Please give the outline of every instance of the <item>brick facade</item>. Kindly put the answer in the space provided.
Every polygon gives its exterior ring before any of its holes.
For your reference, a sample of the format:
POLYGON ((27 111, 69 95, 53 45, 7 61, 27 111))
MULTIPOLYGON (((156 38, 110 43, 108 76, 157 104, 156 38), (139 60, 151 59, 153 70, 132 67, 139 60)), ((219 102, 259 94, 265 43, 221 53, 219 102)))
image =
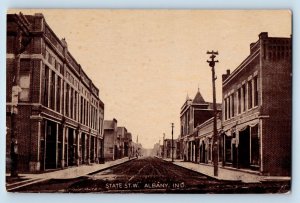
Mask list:
POLYGON ((99 90, 88 77, 68 50, 66 41, 59 39, 48 25, 42 14, 25 15, 21 14, 7 14, 7 87, 6 105, 8 133, 6 145, 7 149, 8 171, 10 163, 10 155, 11 131, 18 142, 18 152, 19 156, 18 171, 44 171, 50 169, 62 168, 74 165, 96 163, 103 158, 103 134, 104 104, 99 97, 99 90), (22 88, 19 93, 17 107, 12 100, 12 89, 14 85, 22 88))
POLYGON ((286 38, 268 37, 268 33, 260 33, 258 41, 250 45, 250 55, 230 74, 229 72, 223 76, 223 114, 224 138, 232 141, 231 154, 237 152, 238 156, 233 157, 226 163, 231 166, 239 168, 246 168, 256 170, 262 174, 271 175, 291 175, 291 127, 292 97, 291 38, 286 38))
MULTIPOLYGON (((229 69, 222 77, 222 111, 218 111, 217 130, 218 128, 218 154, 219 166, 226 167, 237 170, 245 170, 264 175, 281 176, 291 176, 291 140, 292 128, 291 124, 292 114, 292 72, 291 59, 292 51, 290 38, 270 37, 264 32, 259 34, 259 38, 257 42, 250 44, 250 54, 231 74, 229 69)), ((181 123, 180 147, 181 159, 202 164, 212 164, 212 148, 213 122, 212 115, 205 118, 198 118, 193 108, 193 101, 188 98, 181 109, 180 119, 181 123), (200 121, 197 125, 193 126, 196 120, 200 121)), ((202 108, 201 116, 208 115, 202 113, 205 109, 202 108)))

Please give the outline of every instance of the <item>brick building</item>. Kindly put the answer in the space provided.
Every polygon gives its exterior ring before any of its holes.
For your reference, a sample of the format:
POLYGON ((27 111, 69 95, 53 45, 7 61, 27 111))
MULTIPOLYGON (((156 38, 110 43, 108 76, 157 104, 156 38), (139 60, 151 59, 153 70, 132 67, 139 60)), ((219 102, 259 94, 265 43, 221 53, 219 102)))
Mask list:
MULTIPOLYGON (((123 158, 125 154, 125 141, 127 133, 127 129, 124 127, 117 127, 117 146, 118 150, 117 157, 119 158, 123 158)), ((128 157, 128 152, 127 155, 128 157)))
MULTIPOLYGON (((198 90, 193 100, 187 97, 185 102, 181 108, 180 117, 180 122, 181 128, 179 140, 180 144, 177 143, 176 146, 179 145, 181 154, 179 158, 183 159, 187 161, 196 161, 196 149, 197 143, 196 139, 197 135, 197 126, 201 124, 207 120, 213 117, 213 104, 204 100, 198 88, 198 90)), ((217 111, 220 112, 221 110, 221 104, 217 104, 217 111)))
POLYGON ((172 152, 173 154, 173 158, 175 159, 177 157, 176 153, 177 151, 176 146, 177 148, 176 142, 177 144, 177 140, 175 138, 173 141, 173 146, 172 144, 172 139, 164 139, 163 142, 163 158, 172 158, 172 152), (173 150, 172 148, 173 147, 173 150))
POLYGON ((105 120, 104 123, 104 156, 105 160, 114 160, 116 159, 118 150, 117 145, 117 128, 118 130, 117 124, 117 120, 115 119, 111 120, 105 120))
POLYGON ((123 141, 124 143, 124 154, 125 158, 126 156, 130 156, 131 151, 129 150, 131 150, 132 142, 132 134, 129 132, 128 131, 125 135, 125 137, 123 141))
POLYGON ((42 14, 26 15, 21 14, 7 14, 7 52, 6 56, 7 70, 6 122, 8 128, 6 149, 8 161, 10 158, 10 145, 13 138, 17 140, 19 157, 18 166, 18 171, 42 171, 83 164, 96 163, 103 157, 103 130, 104 104, 99 97, 99 90, 90 79, 68 50, 67 44, 64 39, 60 40, 49 26, 42 14))
POLYGON ((258 41, 250 44, 250 54, 231 74, 229 70, 223 76, 223 114, 222 118, 223 128, 224 159, 225 165, 237 168, 241 168, 250 169, 268 175, 291 175, 291 125, 292 103, 292 79, 291 75, 292 71, 291 62, 291 38, 268 37, 268 33, 263 32, 259 34, 258 41))
POLYGON ((132 139, 132 135, 130 132, 129 133, 125 127, 118 127, 117 125, 117 121, 115 118, 112 120, 105 120, 104 123, 104 158, 107 160, 114 160, 122 158, 126 156, 130 156, 132 152, 132 145, 133 147, 132 139))

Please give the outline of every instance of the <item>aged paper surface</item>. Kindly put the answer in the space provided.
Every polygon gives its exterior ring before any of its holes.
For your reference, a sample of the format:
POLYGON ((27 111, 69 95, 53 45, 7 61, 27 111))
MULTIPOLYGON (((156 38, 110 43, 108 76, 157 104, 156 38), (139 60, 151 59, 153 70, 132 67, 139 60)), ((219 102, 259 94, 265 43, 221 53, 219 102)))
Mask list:
POLYGON ((292 79, 291 14, 289 10, 112 10, 92 9, 88 10, 50 9, 11 9, 7 15, 7 81, 6 114, 7 138, 6 148, 7 192, 50 192, 175 193, 285 193, 290 190, 291 172, 291 145, 292 79))

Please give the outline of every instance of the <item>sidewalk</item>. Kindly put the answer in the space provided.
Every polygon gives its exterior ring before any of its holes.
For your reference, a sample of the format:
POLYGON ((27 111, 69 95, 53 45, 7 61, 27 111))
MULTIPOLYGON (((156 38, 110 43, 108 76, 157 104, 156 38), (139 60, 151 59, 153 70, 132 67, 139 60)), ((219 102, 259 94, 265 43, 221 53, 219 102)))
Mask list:
MULTIPOLYGON (((219 180, 241 181, 247 183, 256 183, 268 181, 288 181, 292 179, 290 177, 276 176, 263 176, 249 171, 249 172, 236 169, 230 169, 222 167, 218 167, 218 177, 214 176, 213 171, 213 167, 212 165, 200 164, 189 162, 185 162, 182 160, 174 160, 173 164, 183 167, 203 174, 219 180)), ((171 161, 171 159, 163 159, 166 161, 171 161)))
MULTIPOLYGON (((23 180, 8 184, 8 182, 6 185, 7 191, 13 190, 22 187, 47 180, 50 179, 71 179, 81 177, 97 171, 106 169, 116 165, 124 163, 133 159, 128 160, 128 157, 124 157, 124 158, 113 161, 109 161, 104 163, 105 164, 99 164, 83 165, 66 168, 67 169, 58 170, 51 172, 47 172, 39 174, 26 174, 20 173, 19 175, 23 180)), ((10 174, 6 174, 7 178, 10 174)))

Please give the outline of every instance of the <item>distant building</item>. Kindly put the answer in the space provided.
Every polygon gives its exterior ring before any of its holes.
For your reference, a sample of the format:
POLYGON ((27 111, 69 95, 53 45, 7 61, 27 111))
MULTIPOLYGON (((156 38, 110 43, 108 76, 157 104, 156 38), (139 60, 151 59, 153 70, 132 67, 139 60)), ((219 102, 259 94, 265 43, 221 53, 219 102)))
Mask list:
POLYGON ((125 144, 124 142, 126 138, 127 134, 127 129, 124 127, 118 127, 117 130, 117 138, 116 142, 117 146, 117 151, 118 149, 116 156, 117 154, 117 158, 123 158, 125 154, 125 144))
POLYGON ((292 108, 292 93, 291 38, 268 37, 268 33, 263 32, 259 34, 259 40, 250 44, 250 55, 231 73, 228 71, 223 77, 223 114, 222 118, 223 128, 224 161, 226 166, 256 170, 262 174, 271 175, 291 175, 291 130, 292 108))
POLYGON ((176 148, 177 144, 176 146, 176 139, 173 140, 173 146, 172 143, 172 139, 165 139, 163 143, 163 150, 164 154, 163 158, 172 158, 172 152, 173 154, 173 155, 174 160, 177 156, 176 155, 176 150, 177 152, 176 148))
POLYGON ((104 123, 104 156, 105 160, 113 160, 117 159, 118 148, 117 143, 117 132, 118 134, 117 120, 115 119, 111 120, 105 120, 104 123))
POLYGON ((130 156, 130 149, 132 145, 132 134, 129 132, 128 131, 125 135, 125 137, 123 141, 124 141, 124 155, 125 157, 130 156))
POLYGON ((104 154, 105 160, 114 160, 129 156, 133 153, 132 150, 133 150, 132 135, 131 133, 127 131, 126 127, 118 127, 117 125, 117 121, 118 120, 115 119, 111 120, 105 120, 104 123, 104 154))
POLYGON ((25 15, 21 14, 7 14, 7 47, 6 60, 7 64, 6 91, 6 124, 8 128, 6 146, 7 161, 11 156, 11 143, 15 142, 18 147, 18 170, 35 172, 61 168, 83 164, 96 163, 102 158, 104 104, 99 97, 99 90, 94 84, 71 54, 64 39, 60 40, 49 26, 42 14, 25 15))
MULTIPOLYGON (((180 119, 181 130, 180 133, 180 144, 176 144, 180 146, 180 158, 189 161, 195 161, 196 159, 195 155, 196 147, 197 126, 201 124, 207 120, 213 117, 213 112, 212 103, 205 101, 202 96, 198 87, 198 90, 193 100, 192 100, 187 96, 186 100, 182 107, 181 106, 180 119)), ((219 113, 221 110, 221 104, 217 104, 217 109, 219 113)))

